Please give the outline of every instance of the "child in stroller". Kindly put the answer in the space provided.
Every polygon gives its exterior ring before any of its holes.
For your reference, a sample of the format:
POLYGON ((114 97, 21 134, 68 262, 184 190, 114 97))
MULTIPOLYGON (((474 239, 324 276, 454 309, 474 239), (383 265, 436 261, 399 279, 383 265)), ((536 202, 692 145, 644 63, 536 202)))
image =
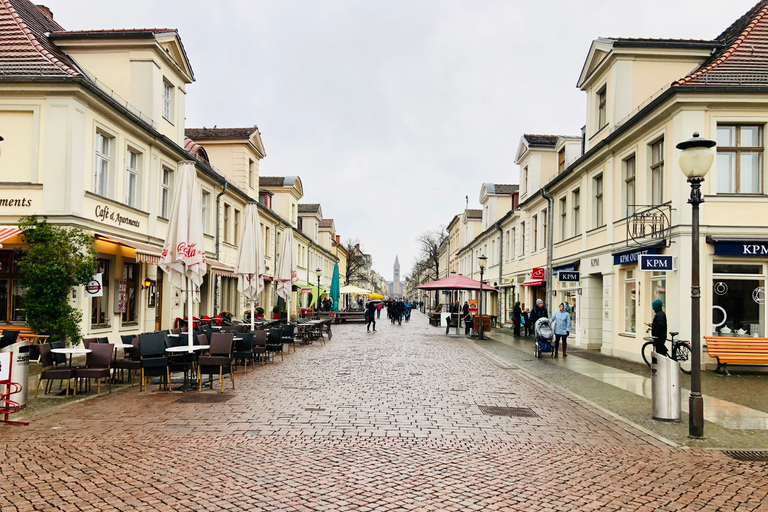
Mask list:
POLYGON ((536 320, 534 331, 534 353, 535 357, 540 358, 542 353, 550 352, 552 357, 554 357, 553 343, 554 335, 548 318, 543 317, 536 320))

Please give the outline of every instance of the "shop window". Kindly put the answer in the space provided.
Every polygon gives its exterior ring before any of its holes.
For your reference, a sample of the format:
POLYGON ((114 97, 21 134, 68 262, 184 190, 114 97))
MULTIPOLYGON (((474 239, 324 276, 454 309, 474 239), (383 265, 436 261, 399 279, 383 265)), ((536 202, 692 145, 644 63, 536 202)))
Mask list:
POLYGON ((652 290, 651 289, 652 300, 661 300, 665 308, 667 308, 666 293, 666 273, 662 272, 652 272, 651 282, 652 290))
POLYGON ((577 328, 576 319, 576 306, 577 290, 566 290, 564 293, 564 301, 563 301, 565 305, 564 310, 569 313, 571 320, 571 331, 569 332, 575 333, 577 328))
POLYGON ((714 264, 713 268, 712 295, 713 299, 712 326, 712 333, 730 336, 752 336, 763 337, 765 333, 765 277, 762 265, 714 264))
POLYGON ((134 263, 124 264, 123 274, 123 278, 126 282, 126 301, 125 310, 122 314, 122 324, 138 322, 137 309, 138 295, 139 265, 134 263))
POLYGON ((102 274, 102 297, 93 297, 91 300, 91 327, 103 327, 109 325, 110 316, 109 311, 110 283, 109 261, 104 259, 98 259, 96 274, 102 274))
POLYGON ((636 205, 635 188, 635 164, 636 162, 634 154, 632 157, 628 158, 623 162, 624 172, 624 187, 625 205, 626 213, 628 216, 634 212, 634 206, 636 205))
POLYGON ((0 322, 24 322, 26 319, 24 311, 24 300, 25 290, 21 284, 22 276, 17 272, 15 256, 12 251, 0 251, 0 322))
POLYGON ((655 206, 663 204, 663 186, 664 164, 664 139, 659 140, 651 145, 651 163, 650 167, 651 173, 651 204, 655 206))
POLYGON ((625 275, 624 288, 624 331, 628 333, 636 333, 636 314, 637 292, 637 284, 634 270, 628 270, 625 275))

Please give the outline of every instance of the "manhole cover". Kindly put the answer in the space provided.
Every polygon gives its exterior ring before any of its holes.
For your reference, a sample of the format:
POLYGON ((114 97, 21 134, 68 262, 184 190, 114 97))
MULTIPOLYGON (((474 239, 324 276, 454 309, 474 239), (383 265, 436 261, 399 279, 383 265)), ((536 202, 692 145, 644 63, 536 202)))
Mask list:
POLYGON ((524 407, 507 407, 485 406, 478 406, 482 413, 488 415, 514 417, 532 417, 537 418, 541 417, 531 409, 524 407))
POLYGON ((231 399, 235 395, 211 394, 188 394, 179 399, 174 402, 179 403, 194 403, 198 404, 215 403, 222 403, 226 402, 231 399))
POLYGON ((768 451, 723 451, 724 454, 736 460, 745 461, 768 462, 768 451))

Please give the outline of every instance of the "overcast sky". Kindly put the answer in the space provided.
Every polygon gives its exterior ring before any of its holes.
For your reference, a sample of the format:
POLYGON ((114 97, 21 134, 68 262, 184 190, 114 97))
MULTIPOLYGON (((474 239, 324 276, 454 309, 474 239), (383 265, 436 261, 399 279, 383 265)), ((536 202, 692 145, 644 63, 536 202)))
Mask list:
POLYGON ((599 37, 715 38, 758 0, 560 0, 538 1, 502 0, 131 0, 42 0, 65 29, 141 28, 178 28, 197 80, 187 87, 187 128, 259 126, 267 154, 260 167, 261 176, 300 175, 304 186, 304 203, 320 203, 325 218, 332 218, 342 239, 359 239, 364 250, 373 256, 375 269, 390 281, 395 255, 399 255, 402 276, 407 276, 418 255, 417 235, 444 226, 464 209, 467 195, 470 208, 478 208, 481 183, 518 183, 518 170, 512 161, 522 133, 578 135, 585 122, 585 95, 574 87, 592 41, 599 37))

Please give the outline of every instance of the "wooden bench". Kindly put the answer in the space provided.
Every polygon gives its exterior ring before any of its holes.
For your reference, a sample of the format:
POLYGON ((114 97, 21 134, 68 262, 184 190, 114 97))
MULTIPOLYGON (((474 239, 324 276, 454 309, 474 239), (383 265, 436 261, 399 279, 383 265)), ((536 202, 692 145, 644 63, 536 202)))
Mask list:
POLYGON ((707 343, 707 351, 709 355, 717 360, 718 365, 714 372, 728 376, 730 375, 727 369, 727 364, 734 364, 755 365, 768 364, 768 338, 732 337, 725 337, 721 336, 713 337, 708 337, 704 337, 707 343))

